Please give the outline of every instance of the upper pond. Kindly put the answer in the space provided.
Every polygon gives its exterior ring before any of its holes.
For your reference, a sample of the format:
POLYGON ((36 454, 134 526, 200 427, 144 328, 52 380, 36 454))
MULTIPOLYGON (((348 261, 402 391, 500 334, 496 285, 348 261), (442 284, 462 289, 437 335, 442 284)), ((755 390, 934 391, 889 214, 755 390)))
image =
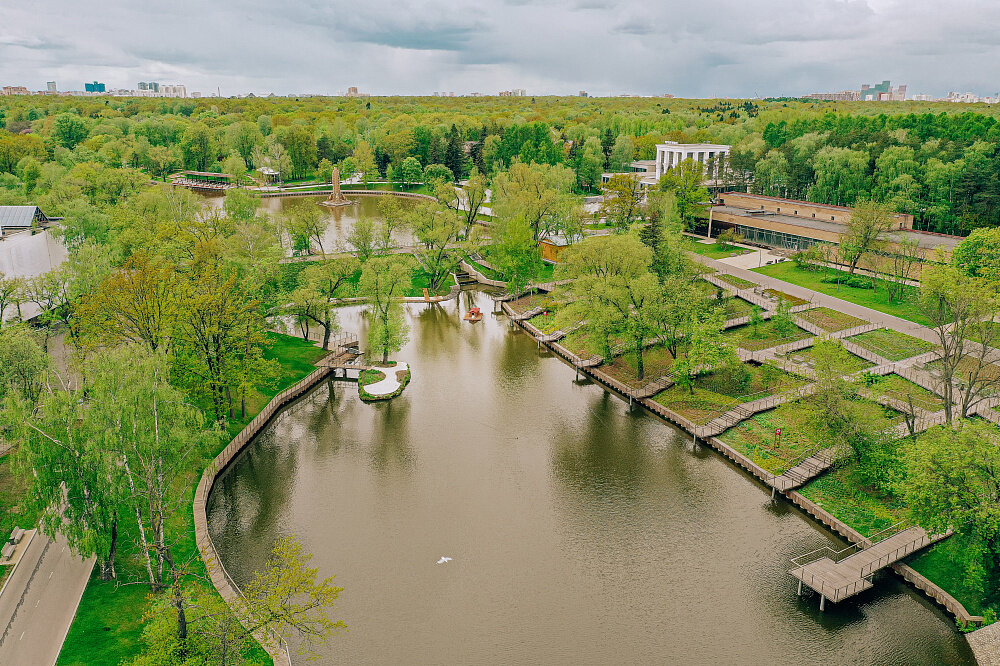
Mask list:
MULTIPOLYGON (((786 501, 772 502, 766 490, 708 448, 693 448, 690 437, 589 382, 575 382, 573 370, 494 314, 475 325, 461 322, 461 314, 474 303, 491 312, 493 303, 483 294, 465 291, 457 302, 408 306, 412 340, 398 357, 412 363, 414 380, 400 398, 386 404, 361 404, 355 383, 326 382, 280 414, 218 483, 209 505, 210 528, 227 569, 243 584, 263 563, 275 538, 294 533, 314 555, 313 564, 345 588, 334 614, 351 628, 331 640, 322 663, 743 663, 972 664, 971 652, 949 618, 890 574, 865 594, 819 613, 817 598, 797 598, 788 558, 836 541, 786 501), (454 558, 449 564, 435 564, 442 555, 454 558)), ((357 307, 341 311, 342 327, 364 334, 365 324, 357 307)))

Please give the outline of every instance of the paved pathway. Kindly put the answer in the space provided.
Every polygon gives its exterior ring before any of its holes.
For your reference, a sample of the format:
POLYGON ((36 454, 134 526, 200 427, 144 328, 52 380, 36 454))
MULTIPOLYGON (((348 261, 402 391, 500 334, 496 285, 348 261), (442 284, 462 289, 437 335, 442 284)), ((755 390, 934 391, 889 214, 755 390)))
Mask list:
POLYGON ((364 387, 367 393, 374 396, 382 396, 391 394, 399 388, 400 383, 396 378, 396 373, 400 371, 404 371, 408 370, 408 365, 403 362, 397 362, 396 366, 388 368, 382 367, 376 367, 370 368, 386 374, 384 379, 364 387))
POLYGON ((739 268, 691 252, 692 257, 698 262, 722 272, 750 281, 768 288, 772 288, 810 301, 815 306, 825 306, 894 330, 937 344, 938 340, 936 333, 928 327, 831 296, 755 272, 739 268))
POLYGON ((94 557, 85 560, 73 554, 62 536, 52 540, 40 532, 35 535, 0 596, 0 664, 17 664, 45 666, 55 663, 75 614, 95 562, 94 557))

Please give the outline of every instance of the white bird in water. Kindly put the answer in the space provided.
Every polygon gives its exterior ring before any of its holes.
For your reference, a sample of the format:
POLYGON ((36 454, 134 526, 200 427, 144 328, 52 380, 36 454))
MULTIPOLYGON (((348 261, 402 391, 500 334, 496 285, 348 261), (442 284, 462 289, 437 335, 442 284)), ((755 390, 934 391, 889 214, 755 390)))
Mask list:
POLYGON ((443 564, 453 560, 453 558, 449 557, 442 556, 437 562, 437 564, 443 564))

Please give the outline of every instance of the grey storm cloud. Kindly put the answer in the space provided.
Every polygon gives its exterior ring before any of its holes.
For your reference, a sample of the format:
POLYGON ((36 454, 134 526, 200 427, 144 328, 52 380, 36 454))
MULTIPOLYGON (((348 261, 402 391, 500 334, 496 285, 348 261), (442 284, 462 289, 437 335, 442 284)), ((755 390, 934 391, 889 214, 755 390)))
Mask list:
POLYGON ((174 0, 168 3, 137 3, 132 0, 40 0, 0 5, 0 83, 41 88, 46 80, 56 80, 61 89, 80 89, 84 81, 100 79, 112 87, 133 87, 140 79, 186 84, 189 90, 268 93, 333 93, 352 85, 377 94, 424 94, 437 90, 491 93, 514 86, 535 93, 571 94, 583 88, 594 94, 760 95, 791 95, 848 88, 888 78, 910 85, 910 91, 937 94, 959 89, 991 94, 1000 87, 1000 4, 992 0, 725 0, 639 2, 635 0, 301 0, 174 0))

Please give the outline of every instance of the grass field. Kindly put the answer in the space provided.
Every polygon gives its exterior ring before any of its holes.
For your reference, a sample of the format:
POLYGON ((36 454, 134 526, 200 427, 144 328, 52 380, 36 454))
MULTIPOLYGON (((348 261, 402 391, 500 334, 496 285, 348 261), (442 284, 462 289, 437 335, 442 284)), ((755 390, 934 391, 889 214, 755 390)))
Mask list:
POLYGON ((886 290, 862 289, 820 281, 826 274, 822 271, 809 271, 798 268, 793 262, 783 262, 753 270, 759 273, 766 275, 853 303, 918 323, 926 325, 930 322, 920 311, 914 300, 915 288, 909 288, 904 292, 908 301, 888 303, 886 290))
POLYGON ((891 361, 898 361, 925 353, 935 348, 935 344, 889 329, 882 328, 870 331, 848 338, 848 341, 891 361))
POLYGON ((780 475, 790 467, 792 462, 806 454, 823 446, 821 438, 816 437, 810 420, 812 411, 804 407, 800 400, 792 403, 785 403, 772 410, 760 413, 718 436, 720 440, 747 456, 755 463, 767 471, 780 475), (782 430, 780 436, 775 433, 778 429, 782 430))
POLYGON ((764 294, 772 298, 783 300, 792 307, 805 304, 810 302, 802 298, 789 294, 785 292, 773 289, 765 289, 764 294))
MULTIPOLYGON (((92 578, 85 592, 57 663, 61 666, 116 666, 138 655, 143 616, 153 608, 154 599, 145 585, 118 586, 115 582, 105 582, 92 578)), ((276 384, 248 399, 248 417, 231 421, 227 426, 227 435, 212 451, 206 452, 199 464, 191 469, 185 481, 188 485, 184 510, 175 513, 169 528, 176 541, 174 557, 179 561, 186 561, 196 553, 192 507, 194 489, 204 467, 263 407, 276 394, 295 383, 315 369, 315 364, 326 352, 312 344, 290 336, 268 333, 271 346, 264 351, 265 357, 279 361, 280 369, 276 384)), ((144 580, 142 566, 134 545, 137 540, 128 521, 123 521, 119 542, 118 571, 122 581, 144 580)), ((250 664, 270 664, 270 658, 258 647, 250 657, 250 664)), ((195 577, 190 582, 213 594, 214 590, 203 578, 195 577)), ((204 575, 204 570, 200 563, 194 573, 204 575)))

